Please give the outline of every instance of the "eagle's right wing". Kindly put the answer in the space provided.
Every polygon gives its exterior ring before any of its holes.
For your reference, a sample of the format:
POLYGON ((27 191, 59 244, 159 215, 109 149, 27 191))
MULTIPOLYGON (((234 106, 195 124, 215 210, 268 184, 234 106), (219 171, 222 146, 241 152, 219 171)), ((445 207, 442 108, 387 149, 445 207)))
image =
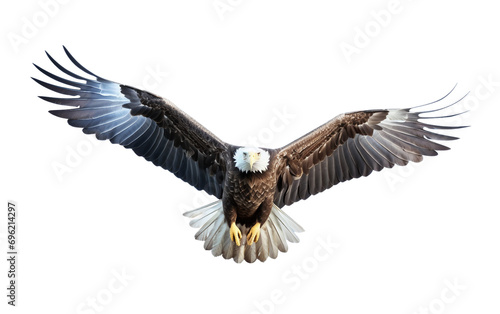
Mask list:
POLYGON ((40 96, 45 100, 60 105, 69 106, 75 108, 49 111, 54 115, 67 119, 71 126, 82 128, 85 134, 95 134, 99 140, 107 140, 131 149, 139 156, 173 173, 179 178, 198 189, 220 198, 222 197, 224 176, 226 167, 224 154, 227 150, 227 144, 218 138, 196 121, 182 111, 169 101, 153 94, 139 89, 107 80, 92 73, 77 62, 68 51, 64 48, 69 59, 82 71, 96 78, 90 79, 76 74, 63 67, 48 54, 49 59, 61 71, 77 80, 69 80, 53 74, 35 65, 41 72, 54 80, 74 88, 63 87, 47 83, 34 78, 36 82, 49 89, 61 94, 78 97, 57 98, 40 96))

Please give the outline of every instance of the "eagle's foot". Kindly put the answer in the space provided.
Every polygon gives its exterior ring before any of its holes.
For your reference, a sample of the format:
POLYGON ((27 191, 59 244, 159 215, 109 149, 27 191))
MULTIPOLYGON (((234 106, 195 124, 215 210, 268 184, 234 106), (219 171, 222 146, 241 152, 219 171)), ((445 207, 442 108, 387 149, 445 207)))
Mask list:
POLYGON ((237 246, 240 246, 240 239, 242 238, 242 234, 240 230, 236 225, 234 222, 233 222, 230 227, 230 236, 231 240, 235 242, 237 246))
POLYGON ((260 224, 258 221, 250 230, 247 235, 247 244, 250 245, 257 242, 259 238, 260 234, 260 224))

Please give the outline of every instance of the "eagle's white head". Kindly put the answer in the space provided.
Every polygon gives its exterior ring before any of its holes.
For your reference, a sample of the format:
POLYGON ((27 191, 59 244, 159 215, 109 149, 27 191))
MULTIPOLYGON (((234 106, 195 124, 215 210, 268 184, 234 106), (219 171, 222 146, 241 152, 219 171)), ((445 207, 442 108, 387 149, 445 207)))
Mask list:
POLYGON ((238 169, 242 172, 262 172, 267 170, 269 164, 270 156, 268 152, 264 150, 259 148, 247 147, 242 147, 237 149, 234 155, 235 164, 238 169))

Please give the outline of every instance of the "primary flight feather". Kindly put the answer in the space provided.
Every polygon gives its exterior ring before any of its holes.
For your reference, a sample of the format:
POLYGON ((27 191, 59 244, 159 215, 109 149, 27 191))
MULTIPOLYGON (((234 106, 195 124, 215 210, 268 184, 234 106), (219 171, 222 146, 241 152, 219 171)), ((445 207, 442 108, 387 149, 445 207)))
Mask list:
MULTIPOLYGON (((93 78, 84 77, 63 67, 47 53, 51 62, 70 79, 53 74, 36 65, 37 69, 50 78, 67 86, 55 85, 33 78, 38 83, 50 90, 73 97, 60 98, 40 96, 43 100, 73 108, 49 111, 54 115, 66 119, 71 126, 82 128, 85 134, 95 134, 99 140, 107 140, 131 149, 139 156, 167 170, 194 187, 216 197, 218 201, 185 213, 191 220, 190 225, 199 229, 195 238, 204 241, 204 247, 215 255, 241 262, 265 261, 268 257, 277 258, 278 251, 287 252, 288 242, 299 242, 296 232, 303 232, 302 227, 280 209, 321 192, 339 183, 398 165, 406 165, 410 161, 419 162, 426 156, 437 156, 437 151, 449 148, 432 140, 453 140, 457 138, 429 130, 457 129, 462 127, 429 124, 421 121, 430 118, 446 118, 435 113, 460 101, 438 109, 415 112, 408 108, 358 111, 339 115, 309 133, 285 146, 277 149, 237 146, 224 142, 168 100, 149 92, 105 79, 87 70, 64 48, 68 57, 77 68, 93 78)), ((429 105, 440 101, 449 95, 451 90, 447 95, 429 105)))

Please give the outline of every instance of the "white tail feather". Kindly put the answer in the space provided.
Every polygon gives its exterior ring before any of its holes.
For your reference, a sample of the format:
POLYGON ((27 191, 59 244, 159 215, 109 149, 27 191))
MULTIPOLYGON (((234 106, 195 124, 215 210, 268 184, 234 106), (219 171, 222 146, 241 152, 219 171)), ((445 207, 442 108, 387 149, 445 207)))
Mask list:
POLYGON ((197 240, 205 241, 204 246, 205 250, 211 250, 214 256, 218 256, 222 255, 224 259, 232 259, 239 264, 244 260, 252 264, 257 259, 263 262, 269 257, 275 259, 278 255, 278 251, 287 252, 288 248, 287 241, 294 243, 299 242, 299 239, 295 233, 304 231, 304 229, 278 207, 274 204, 268 219, 261 227, 259 240, 255 243, 251 245, 247 245, 247 234, 251 227, 239 224, 236 226, 241 230, 242 236, 239 247, 230 239, 229 228, 224 216, 222 201, 219 200, 194 210, 186 212, 183 214, 191 219, 190 226, 201 229, 194 235, 197 240))

